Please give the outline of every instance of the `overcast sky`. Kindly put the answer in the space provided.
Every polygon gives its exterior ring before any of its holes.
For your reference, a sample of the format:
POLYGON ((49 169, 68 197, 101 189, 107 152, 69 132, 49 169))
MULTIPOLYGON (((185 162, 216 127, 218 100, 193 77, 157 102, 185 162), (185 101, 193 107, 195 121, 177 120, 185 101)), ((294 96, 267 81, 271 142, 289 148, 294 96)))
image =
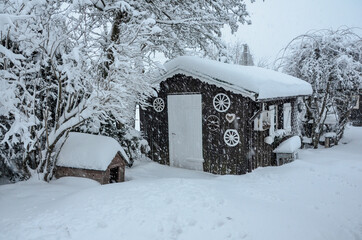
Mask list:
POLYGON ((270 62, 274 61, 280 49, 284 48, 293 38, 310 30, 325 29, 336 29, 341 26, 356 27, 361 28, 354 31, 362 37, 362 0, 264 0, 256 0, 256 2, 248 5, 249 14, 251 15, 252 25, 241 25, 237 33, 232 37, 228 30, 224 31, 225 37, 229 41, 234 41, 238 39, 249 44, 252 53, 257 63, 258 59, 266 59, 270 62))

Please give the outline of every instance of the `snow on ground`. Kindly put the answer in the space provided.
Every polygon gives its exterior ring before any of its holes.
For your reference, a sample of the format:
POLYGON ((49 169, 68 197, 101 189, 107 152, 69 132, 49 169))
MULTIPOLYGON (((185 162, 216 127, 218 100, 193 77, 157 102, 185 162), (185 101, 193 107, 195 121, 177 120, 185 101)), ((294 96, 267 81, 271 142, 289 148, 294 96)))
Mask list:
POLYGON ((240 176, 218 176, 206 173, 169 167, 146 161, 140 161, 131 169, 127 169, 127 182, 101 186, 94 181, 80 178, 64 178, 47 183, 36 180, 0 186, 0 239, 137 239, 252 239, 328 239, 362 239, 362 128, 347 128, 346 137, 341 144, 329 149, 309 149, 300 151, 300 159, 284 166, 260 168, 251 173, 240 176))

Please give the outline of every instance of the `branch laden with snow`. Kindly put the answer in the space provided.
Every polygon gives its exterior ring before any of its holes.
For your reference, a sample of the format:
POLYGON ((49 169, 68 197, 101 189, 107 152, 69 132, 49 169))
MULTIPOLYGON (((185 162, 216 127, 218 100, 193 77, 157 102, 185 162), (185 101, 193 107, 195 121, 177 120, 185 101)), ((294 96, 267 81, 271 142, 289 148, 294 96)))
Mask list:
POLYGON ((97 0, 85 1, 53 0, 43 1, 10 0, 0 3, 0 143, 0 157, 6 166, 22 178, 29 178, 33 168, 48 181, 51 177, 58 153, 69 131, 78 130, 95 133, 101 132, 115 137, 126 129, 132 126, 136 104, 145 105, 147 98, 156 92, 150 83, 158 73, 158 63, 153 60, 152 53, 162 53, 169 58, 180 55, 191 49, 206 50, 211 43, 220 48, 224 47, 220 40, 220 29, 225 24, 230 25, 232 30, 236 31, 239 23, 248 22, 244 1, 200 1, 194 0, 167 2, 154 0, 130 1, 97 0))
POLYGON ((312 138, 314 147, 317 148, 321 136, 327 131, 335 131, 337 134, 337 141, 341 138, 351 110, 354 104, 352 100, 354 96, 358 94, 358 90, 362 80, 362 39, 358 36, 350 29, 340 29, 336 31, 328 30, 323 30, 305 34, 294 39, 286 49, 286 55, 282 60, 282 65, 286 73, 300 78, 310 83, 313 88, 313 95, 305 100, 306 110, 306 125, 310 125, 310 129, 304 129, 307 136, 312 138), (334 124, 328 123, 327 119, 334 114, 338 114, 338 120, 334 124))

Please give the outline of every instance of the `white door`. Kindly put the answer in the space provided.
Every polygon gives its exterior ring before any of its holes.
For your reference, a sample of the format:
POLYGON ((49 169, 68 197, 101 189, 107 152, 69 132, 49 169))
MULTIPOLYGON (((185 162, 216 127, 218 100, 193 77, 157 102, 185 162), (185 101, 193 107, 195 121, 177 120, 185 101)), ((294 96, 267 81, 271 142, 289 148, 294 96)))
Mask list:
POLYGON ((196 170, 203 170, 202 140, 202 119, 201 94, 191 94, 189 95, 169 95, 167 100, 168 108, 169 143, 170 166, 172 166, 196 170))

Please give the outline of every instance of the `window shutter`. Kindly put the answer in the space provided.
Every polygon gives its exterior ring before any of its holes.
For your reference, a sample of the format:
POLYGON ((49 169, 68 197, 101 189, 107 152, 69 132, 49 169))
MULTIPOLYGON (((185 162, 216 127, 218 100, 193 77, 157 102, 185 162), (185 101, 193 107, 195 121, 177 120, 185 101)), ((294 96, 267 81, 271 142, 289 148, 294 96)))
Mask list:
POLYGON ((259 122, 259 117, 256 117, 254 120, 254 129, 255 131, 259 131, 259 124, 260 120, 259 122))
POLYGON ((284 130, 289 131, 291 131, 291 104, 289 103, 285 103, 283 106, 283 126, 284 130))
POLYGON ((274 136, 275 128, 274 119, 275 121, 275 107, 273 106, 269 106, 269 121, 270 125, 269 132, 269 136, 274 136))

